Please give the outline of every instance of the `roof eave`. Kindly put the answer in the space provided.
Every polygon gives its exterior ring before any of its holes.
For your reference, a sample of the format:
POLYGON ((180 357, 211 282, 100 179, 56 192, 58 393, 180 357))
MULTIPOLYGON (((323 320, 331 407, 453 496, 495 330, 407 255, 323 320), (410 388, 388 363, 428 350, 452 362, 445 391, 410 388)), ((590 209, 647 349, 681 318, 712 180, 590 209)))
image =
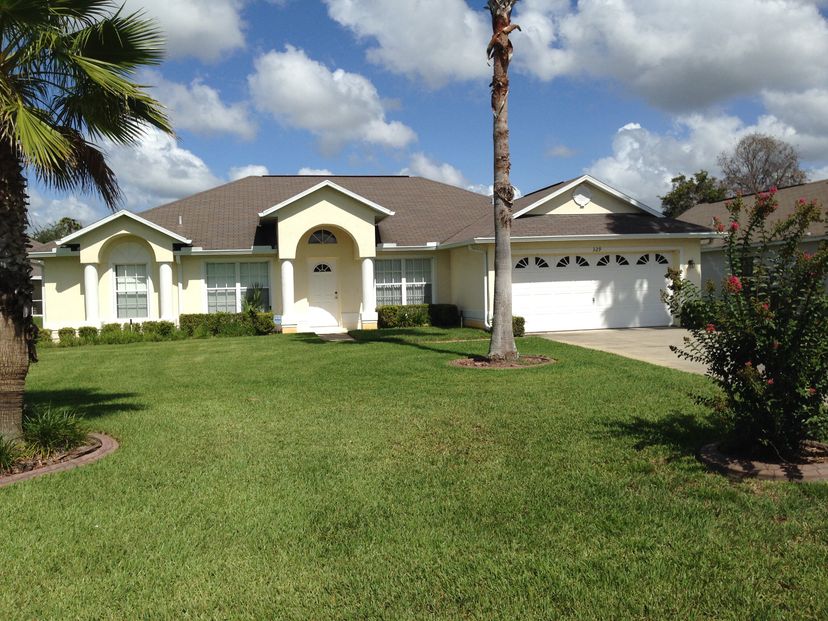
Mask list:
POLYGON ((55 242, 57 245, 61 246, 71 242, 108 223, 116 220, 122 217, 127 217, 135 221, 161 233, 183 244, 191 244, 192 240, 188 239, 133 213, 126 210, 120 210, 102 219, 75 232, 70 234, 55 242))

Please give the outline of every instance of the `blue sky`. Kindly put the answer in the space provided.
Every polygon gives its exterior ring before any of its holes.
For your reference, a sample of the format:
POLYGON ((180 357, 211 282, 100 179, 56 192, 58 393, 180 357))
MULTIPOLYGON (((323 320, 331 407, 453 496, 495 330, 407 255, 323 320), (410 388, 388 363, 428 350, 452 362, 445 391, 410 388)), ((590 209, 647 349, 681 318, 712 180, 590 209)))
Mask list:
MULTIPOLYGON (((138 211, 224 183, 247 173, 417 174, 485 193, 491 182, 491 118, 485 49, 491 30, 482 1, 442 0, 127 0, 127 8, 154 18, 167 36, 167 61, 137 77, 168 109, 178 135, 175 141, 152 131, 133 149, 103 144, 123 186, 126 208, 138 211)), ((828 24, 823 0, 519 0, 514 19, 524 30, 514 34, 511 110, 513 182, 523 193, 587 172, 656 207, 672 176, 705 168, 717 173, 716 156, 753 130, 788 139, 799 151, 812 179, 828 178, 828 24)), ((36 225, 68 215, 88 223, 107 213, 95 196, 58 194, 32 183, 31 216, 36 225)))

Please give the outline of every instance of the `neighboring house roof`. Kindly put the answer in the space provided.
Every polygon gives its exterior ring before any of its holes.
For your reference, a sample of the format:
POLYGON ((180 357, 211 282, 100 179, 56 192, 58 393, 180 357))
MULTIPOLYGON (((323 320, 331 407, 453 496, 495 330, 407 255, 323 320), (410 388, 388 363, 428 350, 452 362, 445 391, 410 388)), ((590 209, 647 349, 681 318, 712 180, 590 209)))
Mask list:
POLYGON ((31 248, 29 252, 32 253, 46 252, 50 252, 56 248, 57 246, 56 242, 52 242, 42 243, 32 239, 30 239, 29 244, 31 248))
POLYGON ((37 262, 31 262, 31 275, 32 279, 42 279, 43 273, 43 269, 41 264, 37 262))
MULTIPOLYGON (((769 222, 773 223, 778 222, 792 215, 795 211, 797 201, 803 199, 807 201, 816 200, 821 204, 824 211, 828 205, 828 179, 780 189, 777 194, 778 208, 769 218, 769 222)), ((727 199, 719 202, 699 204, 679 216, 679 220, 703 226, 711 227, 716 216, 726 224, 729 220, 730 216, 726 203, 734 199, 727 199)), ((825 237, 828 233, 828 229, 825 222, 817 222, 810 226, 808 232, 811 238, 825 237)), ((749 208, 753 206, 754 200, 754 194, 743 197, 745 207, 749 208)), ((712 247, 718 247, 724 244, 724 239, 718 239, 713 242, 712 247)))

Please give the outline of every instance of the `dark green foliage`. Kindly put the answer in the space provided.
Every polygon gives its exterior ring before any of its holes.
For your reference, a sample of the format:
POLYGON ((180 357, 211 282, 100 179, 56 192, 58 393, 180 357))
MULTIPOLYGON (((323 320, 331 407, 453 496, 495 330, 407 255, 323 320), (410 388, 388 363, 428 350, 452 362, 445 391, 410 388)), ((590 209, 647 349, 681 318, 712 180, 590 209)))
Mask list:
POLYGON ((662 198, 662 208, 666 216, 675 218, 699 203, 717 202, 727 198, 727 191, 723 183, 702 169, 689 179, 682 174, 671 179, 672 185, 671 191, 662 198))
POLYGON ((424 304, 420 305, 386 305, 378 307, 378 327, 382 329, 391 328, 418 327, 430 326, 451 328, 459 326, 460 322, 459 310, 457 306, 448 304, 424 304))
POLYGON ((165 321, 145 321, 142 326, 142 332, 145 337, 145 340, 156 340, 161 341, 166 340, 170 340, 175 336, 176 328, 175 324, 173 322, 165 321))
POLYGON ((245 312, 239 313, 185 314, 180 316, 179 321, 182 332, 189 337, 203 338, 209 336, 214 336, 264 335, 273 333, 275 329, 272 314, 267 312, 245 312))
POLYGON ((123 332, 132 332, 138 334, 142 333, 142 324, 134 322, 127 322, 123 324, 122 329, 123 332))
POLYGON ((81 223, 74 219, 69 217, 64 217, 57 221, 43 226, 36 229, 31 233, 30 237, 35 240, 41 243, 46 243, 58 240, 66 236, 83 228, 81 223))
POLYGON ((826 218, 823 208, 814 202, 799 201, 794 216, 770 225, 767 219, 776 209, 775 189, 756 196, 754 206, 747 209, 740 198, 728 204, 730 223, 715 222, 716 229, 726 236, 725 254, 730 276, 704 293, 674 272, 667 300, 674 315, 690 318, 692 339, 683 350, 676 350, 680 356, 708 366, 708 373, 723 391, 724 399, 706 401, 721 418, 735 448, 790 458, 797 457, 805 440, 822 438, 828 424, 828 296, 824 282, 828 269, 828 243, 823 242, 815 255, 802 252, 799 246, 811 224, 826 218))
POLYGON ((525 336, 525 318, 518 316, 513 316, 513 333, 515 337, 521 337, 525 336))
POLYGON ((58 330, 59 345, 64 347, 71 346, 75 346, 81 344, 77 336, 75 328, 66 327, 58 330))
POLYGON ((53 335, 52 330, 43 328, 39 328, 37 338, 37 343, 39 347, 46 346, 50 346, 53 342, 53 335))
POLYGON ((10 469, 20 456, 21 450, 19 444, 13 440, 7 440, 0 436, 0 473, 1 473, 10 469))
POLYGON ((23 437, 26 442, 39 453, 45 456, 49 456, 55 453, 70 450, 83 444, 87 436, 87 432, 82 423, 71 411, 65 408, 55 408, 48 406, 31 411, 26 411, 23 420, 23 437))
POLYGON ((98 337, 99 332, 97 328, 90 326, 85 326, 78 329, 78 335, 80 340, 82 344, 92 344, 97 343, 98 337))

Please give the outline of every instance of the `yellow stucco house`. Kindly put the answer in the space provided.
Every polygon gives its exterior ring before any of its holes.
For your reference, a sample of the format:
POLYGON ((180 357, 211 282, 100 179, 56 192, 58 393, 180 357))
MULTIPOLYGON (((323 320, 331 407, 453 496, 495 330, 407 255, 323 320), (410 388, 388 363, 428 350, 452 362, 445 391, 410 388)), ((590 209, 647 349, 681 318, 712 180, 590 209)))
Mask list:
MULTIPOLYGON (((158 319, 174 321, 183 313, 239 312, 246 295, 256 289, 284 332, 329 331, 376 328, 378 304, 452 303, 461 309, 465 325, 490 326, 494 280, 494 243, 491 198, 418 177, 253 176, 138 214, 122 210, 54 243, 34 246, 30 256, 42 264, 42 310, 44 327, 52 329, 158 319)), ((515 204, 513 226, 514 314, 525 317, 527 331, 545 331, 668 325, 673 321, 660 296, 668 266, 678 269, 698 284, 701 241, 713 235, 706 227, 662 217, 661 213, 587 175, 522 196, 515 204)))

